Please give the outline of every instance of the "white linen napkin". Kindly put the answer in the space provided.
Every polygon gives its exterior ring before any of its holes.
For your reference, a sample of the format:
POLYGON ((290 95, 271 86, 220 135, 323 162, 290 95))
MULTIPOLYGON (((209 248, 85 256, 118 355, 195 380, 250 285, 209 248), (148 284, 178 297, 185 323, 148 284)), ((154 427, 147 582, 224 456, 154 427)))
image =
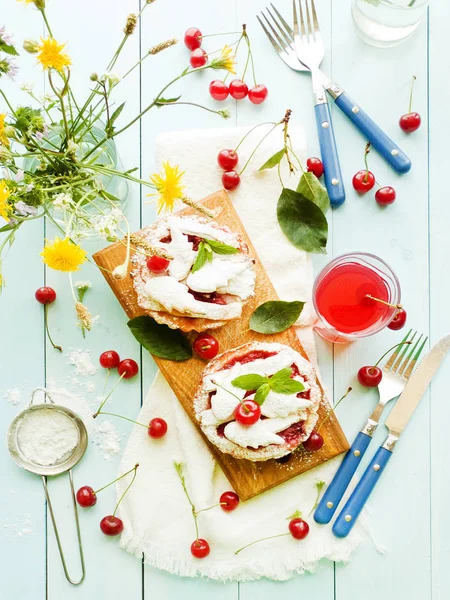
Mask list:
MULTIPOLYGON (((190 546, 196 536, 191 510, 172 462, 183 461, 188 488, 197 510, 218 504, 220 494, 232 488, 162 375, 158 373, 137 420, 145 423, 155 416, 165 418, 170 429, 162 440, 150 440, 145 429, 139 426, 133 428, 121 465, 121 473, 137 462, 141 464, 136 481, 126 496, 119 511, 125 527, 121 540, 122 547, 140 557, 144 554, 145 563, 181 576, 203 576, 224 581, 250 581, 262 577, 285 581, 295 573, 312 572, 322 558, 346 562, 365 534, 360 520, 346 539, 340 540, 332 535, 330 526, 318 526, 309 514, 316 499, 316 480, 330 481, 341 459, 334 459, 239 506, 235 511, 227 513, 218 507, 199 515, 199 535, 210 543, 211 553, 207 558, 199 560, 190 555, 190 546), (302 542, 286 536, 259 543, 235 556, 234 551, 252 541, 287 531, 287 517, 300 509, 310 525, 310 534, 302 542)), ((317 362, 312 329, 314 318, 311 307, 312 271, 310 257, 290 244, 281 231, 276 218, 276 206, 280 191, 280 182, 276 170, 254 173, 268 158, 282 147, 281 130, 271 134, 259 148, 242 178, 241 186, 230 194, 237 211, 281 300, 307 300, 298 325, 298 334, 310 358, 317 362)), ((221 171, 215 159, 222 148, 233 148, 248 130, 241 128, 184 131, 164 134, 157 139, 157 166, 167 159, 184 170, 187 195, 197 200, 221 188, 221 171)), ((243 164, 267 129, 261 126, 250 135, 239 150, 239 167, 243 164)), ((292 128, 291 135, 295 151, 302 161, 306 158, 306 146, 303 128, 292 128)), ((286 187, 295 188, 298 176, 290 182, 288 172, 283 167, 282 174, 286 187)), ((122 480, 117 485, 119 495, 124 491, 128 481, 122 480)))

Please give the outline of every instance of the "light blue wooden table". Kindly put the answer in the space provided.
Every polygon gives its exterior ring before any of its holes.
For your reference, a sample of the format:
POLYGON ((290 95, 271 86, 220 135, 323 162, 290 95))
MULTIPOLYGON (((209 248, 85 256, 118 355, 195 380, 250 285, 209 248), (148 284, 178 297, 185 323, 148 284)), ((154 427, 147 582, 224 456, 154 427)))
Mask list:
MULTIPOLYGON (((116 539, 107 539, 98 531, 99 511, 85 511, 81 517, 88 576, 81 588, 71 588, 64 579, 39 479, 18 469, 9 458, 4 442, 0 454, 0 596, 1 600, 146 599, 270 600, 275 596, 327 600, 446 600, 450 592, 450 549, 448 433, 450 413, 448 388, 450 365, 448 360, 432 383, 369 505, 376 539, 387 547, 388 553, 381 556, 372 546, 361 547, 347 566, 322 563, 314 575, 299 576, 283 584, 265 581, 238 585, 177 578, 142 565, 140 561, 121 550, 116 539), (32 532, 19 535, 27 518, 32 532)), ((362 166, 364 141, 339 112, 334 110, 335 129, 348 196, 346 204, 329 216, 331 232, 327 256, 314 261, 317 269, 332 257, 351 250, 365 250, 379 255, 390 263, 400 278, 410 325, 429 335, 432 343, 450 331, 449 301, 450 205, 447 181, 450 131, 448 112, 450 93, 448 39, 449 3, 433 1, 428 17, 411 40, 392 50, 379 50, 361 43, 352 25, 349 0, 318 0, 318 10, 327 52, 324 66, 412 157, 413 170, 400 179, 373 153, 369 159, 379 182, 396 186, 398 202, 382 211, 371 197, 358 197, 351 190, 351 175, 362 166), (417 76, 413 107, 422 114, 422 128, 410 137, 398 130, 397 119, 407 108, 411 75, 417 76)), ((64 347, 90 349, 93 359, 110 346, 141 361, 141 377, 126 384, 126 392, 117 395, 110 406, 117 409, 126 398, 127 414, 135 416, 156 369, 148 355, 139 356, 139 348, 126 329, 125 316, 103 279, 91 264, 79 276, 95 283, 86 303, 102 319, 85 341, 74 325, 73 307, 66 278, 44 269, 38 254, 47 231, 40 220, 19 235, 3 269, 8 284, 0 300, 1 320, 0 376, 0 434, 3 440, 11 418, 28 403, 30 390, 52 380, 69 388, 74 368, 45 342, 42 307, 34 301, 34 291, 46 282, 58 291, 58 302, 50 309, 53 334, 64 347), (21 403, 15 407, 3 400, 3 392, 12 388, 21 390, 21 403)), ((154 170, 154 137, 159 131, 198 127, 249 125, 279 118, 287 107, 294 110, 293 122, 302 123, 307 131, 310 156, 318 154, 309 78, 287 70, 264 38, 254 16, 266 3, 262 0, 232 0, 228 2, 159 0, 149 8, 143 26, 129 45, 117 70, 135 62, 152 44, 183 33, 188 26, 197 25, 205 32, 234 31, 247 22, 254 47, 260 80, 269 86, 269 99, 259 107, 227 100, 233 117, 227 123, 211 114, 186 107, 156 110, 119 140, 119 150, 126 168, 140 165, 143 178, 154 170)), ((70 40, 68 49, 73 59, 72 78, 78 88, 87 86, 90 71, 102 68, 119 38, 126 13, 138 11, 138 0, 81 0, 68 4, 49 0, 49 12, 57 40, 70 40)), ((388 330, 374 337, 347 347, 334 347, 318 340, 320 363, 325 383, 338 396, 352 383, 356 392, 337 410, 348 439, 352 439, 375 402, 375 392, 362 389, 354 380, 358 367, 375 359, 399 337, 388 330)), ((188 59, 183 44, 147 62, 122 92, 131 115, 188 59)), ((1 19, 20 41, 44 33, 36 11, 9 0, 2 0, 1 19)), ((107 462, 92 443, 74 475, 78 485, 104 483, 116 475, 119 457, 107 462)), ((137 188, 131 190, 128 211, 133 230, 152 221, 155 215, 137 188)), ((58 514, 70 510, 67 480, 62 478, 49 482, 58 514)), ((207 100, 208 76, 191 77, 185 89, 188 100, 207 100)), ((44 78, 31 57, 24 56, 19 80, 34 79, 42 83, 44 78)), ((107 490, 101 505, 114 504, 114 489, 107 490)), ((124 444, 131 425, 117 422, 124 444)), ((69 525, 62 528, 74 549, 74 533, 69 525)), ((103 381, 103 372, 93 378, 99 395, 103 381)), ((76 566, 76 553, 69 548, 69 563, 76 566)), ((377 441, 385 435, 381 426, 377 441)), ((26 101, 16 92, 17 101, 26 101)))

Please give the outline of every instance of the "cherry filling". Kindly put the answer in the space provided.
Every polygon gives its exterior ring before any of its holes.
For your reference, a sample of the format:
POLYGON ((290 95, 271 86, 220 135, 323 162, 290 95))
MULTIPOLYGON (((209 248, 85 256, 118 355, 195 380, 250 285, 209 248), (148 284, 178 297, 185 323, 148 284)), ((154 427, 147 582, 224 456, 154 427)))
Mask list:
POLYGON ((223 297, 216 292, 208 293, 204 293, 196 292, 188 288, 188 291, 196 300, 201 302, 212 303, 220 305, 225 305, 227 304, 223 297))
POLYGON ((170 243, 172 240, 172 238, 170 234, 160 239, 160 243, 170 243))
POLYGON ((289 446, 293 448, 298 447, 300 438, 305 434, 304 421, 300 421, 300 422, 292 424, 292 425, 283 431, 277 433, 278 436, 282 437, 289 446))
POLYGON ((197 251, 200 243, 202 240, 202 238, 198 236, 194 235, 187 235, 188 239, 189 242, 193 244, 193 248, 191 248, 195 251, 197 251))

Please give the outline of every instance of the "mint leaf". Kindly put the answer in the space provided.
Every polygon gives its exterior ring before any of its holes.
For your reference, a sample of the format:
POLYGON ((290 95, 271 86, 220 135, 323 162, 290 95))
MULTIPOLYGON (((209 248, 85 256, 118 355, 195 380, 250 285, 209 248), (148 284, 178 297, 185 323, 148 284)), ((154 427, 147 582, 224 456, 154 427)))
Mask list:
POLYGON ((280 163, 282 159, 285 154, 285 150, 283 147, 283 149, 277 152, 266 161, 258 170, 259 171, 272 168, 276 166, 280 163))
POLYGON ((324 213, 329 209, 330 203, 328 193, 325 187, 321 184, 316 176, 311 172, 304 172, 298 185, 296 191, 318 206, 324 213))
POLYGON ((257 374, 249 374, 247 375, 243 375, 236 378, 231 382, 233 386, 248 391, 257 390, 261 386, 268 383, 268 378, 257 374))
POLYGON ((284 187, 277 203, 277 216, 279 224, 283 232, 290 242, 296 247, 307 252, 324 253, 327 244, 328 228, 328 224, 325 216, 321 209, 314 203, 309 200, 302 194, 284 187))
POLYGON ((287 367, 278 371, 269 379, 271 387, 275 384, 286 380, 289 380, 292 374, 292 369, 291 367, 287 367))
POLYGON ((282 301, 268 301, 255 309, 250 319, 250 329, 259 333, 271 334, 284 331, 296 322, 302 311, 305 303, 300 301, 294 301, 290 302, 282 301))
POLYGON ((269 383, 265 383, 259 387, 255 395, 254 400, 256 402, 260 405, 264 402, 267 397, 269 393, 271 388, 269 383))
POLYGON ((289 395, 298 393, 304 390, 304 386, 301 382, 291 378, 272 382, 273 378, 270 378, 270 386, 273 391, 277 393, 289 395))
POLYGON ((211 262, 213 258, 212 253, 210 248, 209 250, 203 241, 199 244, 198 253, 193 265, 192 269, 192 273, 197 271, 204 266, 207 262, 211 262))
POLYGON ((222 255, 230 255, 238 253, 240 249, 228 245, 224 243, 213 240, 203 240, 211 249, 214 253, 222 255))
POLYGON ((183 361, 192 357, 192 350, 188 340, 180 330, 174 330, 163 324, 158 324, 155 320, 148 316, 139 316, 128 321, 127 324, 134 336, 141 345, 154 355, 165 359, 177 361, 183 361))

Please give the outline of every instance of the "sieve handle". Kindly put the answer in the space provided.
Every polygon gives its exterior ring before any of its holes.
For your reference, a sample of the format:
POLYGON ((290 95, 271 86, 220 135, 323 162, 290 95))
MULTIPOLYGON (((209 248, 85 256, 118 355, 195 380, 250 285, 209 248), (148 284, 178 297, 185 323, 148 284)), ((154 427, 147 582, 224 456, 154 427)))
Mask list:
POLYGON ((44 403, 45 403, 47 399, 53 404, 55 404, 55 403, 49 391, 45 388, 40 388, 40 387, 33 390, 31 395, 30 406, 32 406, 34 402, 34 398, 37 392, 43 392, 44 394, 44 403))

